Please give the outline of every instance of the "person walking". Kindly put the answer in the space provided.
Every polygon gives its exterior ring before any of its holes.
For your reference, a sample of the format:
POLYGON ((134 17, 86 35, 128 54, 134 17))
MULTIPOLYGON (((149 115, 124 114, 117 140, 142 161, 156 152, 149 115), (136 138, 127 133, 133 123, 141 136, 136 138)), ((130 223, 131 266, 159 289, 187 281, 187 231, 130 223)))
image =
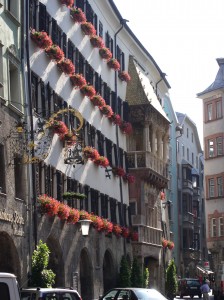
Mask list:
POLYGON ((203 295, 203 299, 205 300, 209 300, 209 296, 210 288, 208 284, 209 282, 208 280, 204 280, 204 281, 200 288, 203 295))

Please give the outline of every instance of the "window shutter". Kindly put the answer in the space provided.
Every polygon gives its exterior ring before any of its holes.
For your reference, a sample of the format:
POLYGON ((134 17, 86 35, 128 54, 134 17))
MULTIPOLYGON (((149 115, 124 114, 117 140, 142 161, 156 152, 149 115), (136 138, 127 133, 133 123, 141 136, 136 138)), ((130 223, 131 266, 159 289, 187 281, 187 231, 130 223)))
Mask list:
POLYGON ((127 173, 128 171, 128 156, 126 151, 124 151, 125 165, 125 169, 127 173))
POLYGON ((64 54, 67 58, 67 36, 63 31, 62 40, 63 45, 61 46, 63 46, 62 49, 64 53, 64 54))
POLYGON ((46 91, 47 95, 47 99, 45 100, 47 100, 46 111, 46 116, 49 118, 51 114, 51 108, 52 98, 51 100, 52 96, 52 90, 50 86, 49 81, 47 84, 46 91))
POLYGON ((68 40, 68 56, 67 54, 68 59, 70 59, 74 64, 74 55, 75 47, 73 43, 72 44, 71 40, 68 40))
POLYGON ((52 20, 52 39, 53 43, 59 46, 60 46, 59 43, 58 37, 57 34, 57 23, 55 19, 53 17, 52 20))
POLYGON ((106 32, 105 39, 105 44, 107 48, 110 48, 110 37, 108 32, 106 32))
POLYGON ((106 219, 108 218, 108 196, 106 195, 101 193, 100 195, 101 207, 101 216, 106 219))
POLYGON ((40 112, 44 118, 45 116, 46 118, 46 103, 45 90, 45 86, 43 81, 41 81, 41 103, 40 112))
POLYGON ((112 109, 116 114, 116 94, 113 90, 111 93, 112 94, 111 99, 111 105, 112 109))
POLYGON ((99 193, 98 191, 91 188, 90 190, 91 200, 91 212, 96 215, 98 215, 99 207, 99 203, 98 203, 99 201, 98 196, 99 198, 99 193))
POLYGON ((123 120, 128 122, 129 120, 129 105, 127 101, 123 101, 123 120))
POLYGON ((62 184, 62 173, 58 171, 56 171, 57 188, 57 200, 60 200, 61 202, 62 198, 62 193, 63 189, 62 184))
POLYGON ((111 220, 113 223, 117 223, 116 210, 116 200, 112 198, 109 198, 110 206, 111 220))
POLYGON ((121 208, 121 204, 122 203, 118 202, 118 206, 119 220, 119 224, 122 226, 124 226, 123 218, 121 208))
MULTIPOLYGON (((46 6, 41 3, 39 3, 39 31, 46 31, 46 6)), ((33 8, 36 10, 36 7, 33 8)))
POLYGON ((99 91, 99 74, 96 72, 95 71, 94 78, 95 76, 94 83, 95 89, 97 93, 101 93, 99 91))
POLYGON ((118 109, 117 113, 120 115, 121 115, 122 105, 122 101, 120 97, 119 96, 117 100, 118 102, 118 109))
POLYGON ((105 138, 106 148, 106 155, 110 163, 111 166, 112 164, 112 147, 113 149, 112 141, 107 138, 105 138))
POLYGON ((84 13, 84 5, 85 1, 81 0, 76 0, 76 5, 77 7, 82 9, 84 13))
POLYGON ((98 146, 98 150, 101 156, 104 156, 104 137, 100 131, 98 130, 97 130, 98 146))
POLYGON ((119 158, 120 162, 119 160, 119 166, 123 167, 123 159, 124 153, 123 149, 119 148, 119 158))
POLYGON ((103 37, 103 25, 101 21, 99 21, 99 35, 102 39, 103 37))
POLYGON ((116 54, 116 58, 120 64, 121 61, 121 50, 117 44, 116 54))
POLYGON ((117 166, 118 166, 118 157, 117 146, 118 145, 114 144, 114 161, 115 159, 114 165, 117 166))
POLYGON ((110 48, 112 55, 114 52, 113 39, 111 37, 110 39, 110 48))
POLYGON ((122 51, 121 58, 121 71, 124 71, 125 69, 125 55, 122 51))
POLYGON ((94 17, 93 24, 96 30, 96 34, 98 34, 98 18, 96 14, 94 14, 94 17))
POLYGON ((93 25, 93 17, 94 15, 93 10, 91 6, 87 0, 86 2, 86 17, 87 21, 92 23, 93 25))

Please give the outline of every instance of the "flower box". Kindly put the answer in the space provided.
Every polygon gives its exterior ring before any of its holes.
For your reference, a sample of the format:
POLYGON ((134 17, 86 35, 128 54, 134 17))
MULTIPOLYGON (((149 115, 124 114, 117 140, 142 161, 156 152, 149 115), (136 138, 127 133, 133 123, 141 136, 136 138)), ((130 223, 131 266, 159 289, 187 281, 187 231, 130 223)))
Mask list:
POLYGON ((105 105, 101 107, 100 108, 100 109, 103 115, 104 115, 110 118, 111 117, 113 113, 112 109, 109 105, 105 105))
POLYGON ((133 129, 131 123, 124 121, 122 121, 119 126, 122 132, 123 133, 128 135, 132 133, 133 129))
POLYGON ((42 49, 45 49, 51 46, 52 45, 52 41, 51 39, 46 32, 42 31, 38 32, 40 31, 35 31, 35 29, 32 29, 30 33, 30 36, 32 40, 36 43, 36 45, 42 49))
POLYGON ((126 227, 122 227, 122 233, 121 233, 124 238, 128 238, 130 235, 130 230, 126 227))
POLYGON ((62 5, 66 5, 68 7, 72 7, 74 4, 74 0, 60 0, 60 1, 62 5))
POLYGON ((96 33, 96 31, 92 23, 90 22, 85 22, 81 24, 81 28, 84 34, 87 35, 95 35, 96 33))
POLYGON ((78 220, 91 220, 91 217, 89 213, 83 210, 82 209, 79 213, 80 215, 80 219, 78 220))
POLYGON ((168 241, 167 245, 168 249, 172 250, 174 247, 174 243, 172 241, 168 241))
POLYGON ((130 183, 130 184, 135 182, 135 176, 127 173, 123 176, 124 181, 125 181, 129 183, 130 183))
POLYGON ((75 134, 71 131, 68 131, 64 136, 63 134, 62 139, 66 142, 67 146, 72 146, 76 144, 77 138, 75 134))
POLYGON ((85 85, 80 88, 81 93, 82 93, 86 96, 90 98, 94 96, 96 93, 95 88, 91 85, 85 85))
POLYGON ((118 77, 119 77, 121 81, 123 81, 127 82, 131 80, 131 78, 129 74, 127 73, 129 72, 124 71, 120 72, 119 73, 118 77))
POLYGON ((165 193, 161 191, 160 194, 160 198, 161 200, 165 200, 165 193))
POLYGON ((69 206, 65 205, 67 204, 60 203, 58 207, 58 211, 57 213, 58 217, 62 220, 67 220, 67 219, 69 215, 70 210, 69 206))
POLYGON ((103 229, 105 230, 106 234, 111 233, 113 230, 113 223, 107 220, 108 219, 103 219, 104 226, 103 229))
POLYGON ((82 10, 82 9, 76 7, 72 7, 71 9, 70 7, 70 14, 74 22, 81 23, 86 22, 86 17, 83 11, 82 10))
POLYGON ((67 223, 71 224, 75 224, 79 221, 80 215, 78 210, 73 208, 70 208, 69 214, 67 220, 66 219, 67 223))
POLYGON ((94 160, 94 163, 99 166, 101 166, 105 168, 108 166, 109 166, 109 162, 107 158, 103 156, 100 156, 94 160))
POLYGON ((112 58, 107 61, 107 65, 111 68, 115 70, 115 71, 120 69, 120 63, 116 60, 118 59, 112 58))
POLYGON ((47 214, 49 216, 55 216, 57 214, 59 205, 59 201, 58 201, 53 198, 49 197, 46 195, 40 195, 38 198, 39 207, 38 207, 41 214, 47 214))
POLYGON ((123 168, 121 167, 113 167, 112 169, 112 173, 116 176, 123 177, 125 174, 125 172, 123 168))
POLYGON ((99 49, 99 55, 104 59, 108 60, 112 58, 112 54, 109 48, 103 47, 99 49))
POLYGON ((83 150, 84 157, 88 159, 94 160, 98 158, 99 156, 99 154, 97 150, 92 147, 88 146, 86 146, 83 150))
POLYGON ((76 73, 70 75, 70 80, 73 86, 73 87, 77 88, 81 88, 83 86, 87 84, 86 81, 86 79, 81 75, 83 74, 74 74, 76 73))
POLYGON ((63 195, 63 199, 71 199, 69 200, 74 199, 79 199, 81 200, 86 198, 86 195, 81 193, 73 192, 65 192, 63 195))
POLYGON ((162 239, 162 247, 165 248, 167 247, 168 243, 169 242, 165 239, 162 239))
POLYGON ((138 232, 135 231, 131 233, 130 236, 132 241, 138 241, 139 235, 138 237, 138 232))
POLYGON ((113 232, 118 238, 120 236, 122 232, 122 228, 117 224, 113 225, 113 232))
POLYGON ((62 72, 68 75, 70 75, 74 73, 75 69, 75 67, 71 60, 66 58, 63 58, 62 60, 57 63, 57 65, 62 72))
POLYGON ((90 218, 93 223, 92 222, 93 226, 98 230, 96 231, 102 231, 104 228, 104 223, 102 218, 98 216, 92 214, 91 213, 90 218))
POLYGON ((121 123, 122 122, 121 117, 119 114, 113 113, 110 118, 109 118, 112 123, 119 126, 121 123))
POLYGON ((49 58, 55 60, 57 62, 58 62, 62 59, 64 58, 64 53, 59 46, 58 46, 54 44, 49 47, 45 49, 45 53, 47 54, 49 58))
POLYGON ((95 106, 101 107, 105 105, 106 105, 105 101, 102 97, 101 95, 95 95, 91 98, 90 99, 91 103, 95 106))
POLYGON ((104 46, 104 42, 102 38, 100 36, 96 35, 92 35, 90 38, 90 41, 93 47, 96 48, 103 48, 104 46))
POLYGON ((55 133, 61 136, 63 136, 68 133, 68 129, 66 125, 63 121, 54 120, 51 122, 50 123, 49 127, 53 128, 54 132, 55 133))

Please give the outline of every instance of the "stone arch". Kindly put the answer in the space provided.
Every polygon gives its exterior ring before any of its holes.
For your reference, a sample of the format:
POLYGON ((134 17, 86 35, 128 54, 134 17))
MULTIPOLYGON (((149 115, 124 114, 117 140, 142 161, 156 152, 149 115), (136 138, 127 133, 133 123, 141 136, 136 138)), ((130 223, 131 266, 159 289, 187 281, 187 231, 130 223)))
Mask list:
POLYGON ((144 260, 144 267, 149 269, 149 287, 158 288, 158 284, 159 284, 161 280, 160 276, 159 267, 159 260, 153 257, 146 257, 144 260))
POLYGON ((48 269, 50 269, 56 274, 54 287, 55 286, 61 287, 65 286, 65 278, 64 265, 62 256, 62 252, 61 247, 59 243, 56 239, 51 236, 47 238, 47 245, 50 251, 50 253, 48 269))
POLYGON ((111 252, 110 250, 106 250, 103 261, 103 283, 104 293, 108 291, 110 289, 115 287, 116 285, 116 274, 113 257, 111 252))
POLYGON ((8 233, 4 232, 0 232, 0 246, 1 244, 0 251, 0 272, 5 272, 12 273, 16 275, 19 282, 21 282, 21 273, 19 256, 15 245, 13 241, 13 240, 8 233))
POLYGON ((83 300, 93 299, 93 269, 92 264, 89 253, 88 252, 86 248, 83 248, 80 254, 80 279, 81 291, 81 295, 83 300))

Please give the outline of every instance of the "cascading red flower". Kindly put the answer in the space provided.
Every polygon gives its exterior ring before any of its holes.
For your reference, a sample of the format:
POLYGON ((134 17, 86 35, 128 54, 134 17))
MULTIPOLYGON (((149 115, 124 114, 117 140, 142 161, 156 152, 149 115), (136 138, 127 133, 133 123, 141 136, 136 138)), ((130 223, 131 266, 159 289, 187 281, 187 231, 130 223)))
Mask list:
POLYGON ((68 129, 66 125, 63 121, 53 120, 52 122, 51 120, 49 127, 53 128, 54 132, 55 133, 61 136, 63 136, 68 133, 68 129))
POLYGON ((133 129, 131 123, 124 121, 122 121, 119 126, 122 132, 123 133, 128 135, 132 133, 133 131, 133 129))
POLYGON ((70 7, 74 5, 74 0, 60 0, 62 5, 67 5, 65 6, 70 7))
POLYGON ((167 246, 171 251, 174 247, 174 243, 172 241, 168 241, 167 246))
POLYGON ((112 171, 115 176, 123 177, 125 174, 125 172, 123 168, 121 167, 114 167, 113 166, 112 171))
POLYGON ((70 75, 70 80, 73 86, 73 87, 78 88, 80 88, 87 84, 86 81, 86 79, 81 75, 83 74, 79 74, 75 73, 70 75))
POLYGON ((128 238, 130 235, 130 230, 126 227, 122 227, 122 233, 121 233, 124 238, 128 238))
POLYGON ((113 113, 110 118, 109 118, 112 123, 119 126, 121 123, 122 122, 121 117, 119 114, 113 113))
POLYGON ((102 38, 100 36, 96 35, 92 35, 90 38, 90 41, 93 47, 96 48, 103 48, 104 46, 104 42, 102 38))
POLYGON ((91 213, 90 218, 93 223, 93 225, 97 230, 98 231, 102 231, 104 228, 104 223, 102 218, 93 214, 92 215, 91 213))
POLYGON ((71 60, 66 58, 64 58, 58 62, 57 65, 62 72, 68 75, 70 75, 74 73, 75 71, 75 67, 71 60))
POLYGON ((87 35, 91 35, 89 36, 96 35, 96 31, 92 23, 90 22, 85 22, 81 23, 81 28, 84 34, 87 35))
POLYGON ((67 220, 68 217, 70 212, 70 207, 63 203, 60 203, 58 207, 58 211, 57 213, 58 217, 62 220, 67 220))
POLYGON ((113 226, 113 231, 118 238, 120 236, 122 232, 122 227, 121 229, 120 225, 116 224, 113 226))
POLYGON ((88 146, 86 146, 83 150, 83 154, 85 158, 89 159, 94 160, 98 158, 100 156, 98 152, 95 148, 88 146))
POLYGON ((134 183, 135 181, 135 176, 127 173, 123 176, 124 181, 128 182, 129 183, 134 183))
POLYGON ((55 199, 44 194, 45 195, 40 195, 38 198, 39 209, 40 213, 47 214, 49 216, 55 216, 57 214, 59 205, 59 201, 58 201, 55 199))
POLYGON ((162 244, 163 248, 166 248, 168 244, 168 241, 166 239, 162 239, 162 244))
POLYGON ((67 223, 74 224, 75 224, 79 221, 80 215, 78 210, 73 208, 70 208, 69 214, 67 219, 67 223))
POLYGON ((94 106, 102 107, 102 106, 106 105, 105 101, 102 97, 101 95, 95 95, 91 98, 90 99, 90 100, 94 106))
POLYGON ((130 236, 132 241, 138 241, 139 235, 138 237, 138 232, 134 231, 135 232, 131 232, 130 236))
POLYGON ((91 215, 86 211, 82 210, 79 212, 80 218, 80 220, 91 220, 91 215))
POLYGON ((73 7, 71 8, 70 9, 70 14, 73 19, 74 22, 81 23, 86 22, 86 17, 84 13, 81 8, 73 7))
POLYGON ((127 82, 131 80, 131 78, 129 74, 127 73, 129 72, 123 71, 118 73, 120 74, 117 76, 122 80, 120 81, 124 81, 127 82))
POLYGON ((92 98, 96 93, 96 92, 95 88, 91 85, 85 85, 80 88, 81 93, 82 93, 86 96, 90 98, 92 98))
POLYGON ((58 62, 62 59, 64 58, 64 53, 59 46, 58 46, 54 44, 49 47, 45 49, 45 53, 50 57, 48 58, 55 60, 57 62, 58 62))
POLYGON ((104 231, 105 229, 106 234, 111 233, 113 230, 113 223, 107 220, 108 219, 103 219, 104 227, 104 231))
POLYGON ((94 160, 94 163, 99 166, 101 166, 105 168, 108 166, 109 166, 109 161, 106 157, 102 156, 100 156, 94 160))
POLYGON ((37 31, 34 29, 33 28, 30 32, 30 36, 31 38, 37 45, 39 47, 42 49, 45 49, 49 47, 53 44, 51 39, 46 32, 42 31, 37 31))
POLYGON ((113 58, 112 58, 107 61, 107 65, 111 68, 115 70, 115 71, 120 69, 120 64, 117 59, 113 58))
POLYGON ((113 112, 112 108, 108 105, 103 105, 105 106, 100 107, 100 109, 103 115, 107 116, 109 118, 112 116, 113 112))
POLYGON ((109 48, 103 47, 99 49, 99 55, 104 59, 108 60, 112 58, 112 54, 109 48))

